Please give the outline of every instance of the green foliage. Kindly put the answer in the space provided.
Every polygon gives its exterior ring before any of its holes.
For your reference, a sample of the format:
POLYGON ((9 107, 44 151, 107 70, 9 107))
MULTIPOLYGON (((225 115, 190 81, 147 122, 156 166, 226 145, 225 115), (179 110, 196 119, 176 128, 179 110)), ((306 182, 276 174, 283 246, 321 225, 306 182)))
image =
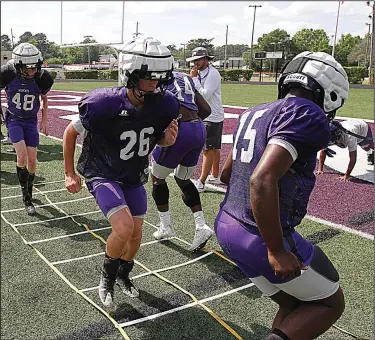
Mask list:
POLYGON ((212 56, 214 52, 214 46, 212 43, 212 41, 214 38, 209 39, 205 38, 200 38, 196 39, 190 39, 186 45, 186 52, 185 50, 186 56, 187 58, 191 56, 191 51, 197 47, 205 47, 212 56))
POLYGON ((98 79, 98 70, 82 70, 77 71, 66 71, 65 74, 66 79, 98 79))
POLYGON ((371 35, 366 34, 366 36, 357 43, 353 48, 348 55, 348 61, 349 65, 359 65, 363 66, 368 67, 371 42, 371 35))
POLYGON ((350 34, 345 34, 347 35, 342 35, 335 49, 335 59, 339 62, 344 66, 349 66, 348 57, 351 52, 354 48, 362 39, 358 36, 353 36, 350 34))
POLYGON ((57 72, 55 71, 49 71, 50 74, 53 79, 55 79, 57 74, 57 72))
POLYGON ((292 41, 294 45, 296 54, 307 50, 311 52, 324 52, 329 53, 331 49, 329 43, 329 39, 326 33, 323 29, 308 29, 304 28, 296 33, 293 37, 292 41))
POLYGON ((242 69, 219 69, 219 72, 221 76, 223 81, 250 81, 251 78, 253 73, 253 70, 249 69, 246 70, 242 69))
POLYGON ((345 70, 348 76, 349 82, 349 83, 354 84, 362 84, 363 81, 366 75, 366 68, 364 67, 344 67, 345 70))
POLYGON ((118 70, 99 70, 98 73, 98 79, 101 80, 118 80, 118 70))
POLYGON ((12 50, 11 41, 8 35, 1 35, 1 49, 4 50, 10 51, 12 50))

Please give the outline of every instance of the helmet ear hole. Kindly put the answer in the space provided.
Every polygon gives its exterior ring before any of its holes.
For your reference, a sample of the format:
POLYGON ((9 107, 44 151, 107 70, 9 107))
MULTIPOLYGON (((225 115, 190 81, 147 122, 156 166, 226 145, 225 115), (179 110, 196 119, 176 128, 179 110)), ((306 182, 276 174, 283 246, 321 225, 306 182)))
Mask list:
POLYGON ((337 94, 335 94, 337 93, 333 91, 330 93, 330 97, 333 102, 335 102, 338 98, 337 94))

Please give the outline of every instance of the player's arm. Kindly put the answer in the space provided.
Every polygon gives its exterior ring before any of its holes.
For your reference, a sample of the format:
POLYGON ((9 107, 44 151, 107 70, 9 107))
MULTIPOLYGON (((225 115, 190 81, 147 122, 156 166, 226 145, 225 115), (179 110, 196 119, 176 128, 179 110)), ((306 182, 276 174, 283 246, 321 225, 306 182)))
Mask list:
POLYGON ((193 79, 196 90, 203 96, 205 100, 208 100, 213 94, 217 87, 221 85, 221 80, 220 75, 215 72, 208 75, 204 85, 204 88, 201 84, 197 77, 194 77, 193 79))
POLYGON ((47 93, 49 92, 53 85, 54 81, 52 77, 49 72, 44 70, 41 75, 40 78, 38 78, 36 82, 38 85, 41 91, 41 95, 42 117, 40 127, 41 132, 45 134, 46 135, 48 135, 48 100, 47 93))
POLYGON ((156 142, 159 146, 163 147, 167 147, 172 145, 174 144, 177 137, 178 131, 178 125, 177 120, 173 119, 161 137, 158 138, 156 142))
POLYGON ((80 130, 77 126, 81 126, 81 130, 81 131, 85 131, 83 127, 79 120, 69 123, 64 132, 63 139, 63 153, 64 163, 65 181, 65 185, 67 189, 70 193, 76 193, 80 191, 81 187, 81 179, 75 172, 74 162, 74 158, 76 143, 77 138, 80 132, 76 130, 80 130))
POLYGON ((16 71, 13 65, 8 64, 4 64, 6 65, 1 66, 0 76, 1 88, 2 89, 9 85, 16 76, 16 71))
POLYGON ((229 182, 231 177, 232 167, 233 160, 232 159, 232 149, 229 153, 223 168, 220 177, 220 181, 225 184, 229 184, 229 182))
POLYGON ((208 103, 198 91, 195 91, 195 101, 198 107, 198 116, 203 120, 207 118, 211 113, 211 109, 208 103))
POLYGON ((349 163, 345 175, 340 177, 342 180, 347 181, 349 180, 351 173, 355 166, 357 159, 357 150, 353 151, 349 151, 349 163))
POLYGON ((250 188, 251 206, 258 228, 267 247, 269 261, 274 270, 276 275, 284 279, 291 279, 300 275, 301 268, 304 268, 294 255, 284 247, 283 236, 280 220, 279 191, 278 186, 278 182, 286 173, 294 161, 290 152, 282 146, 275 144, 269 144, 266 148, 250 179, 250 188))
POLYGON ((326 157, 326 154, 323 149, 319 151, 319 156, 318 169, 316 173, 319 174, 323 174, 323 170, 326 157))

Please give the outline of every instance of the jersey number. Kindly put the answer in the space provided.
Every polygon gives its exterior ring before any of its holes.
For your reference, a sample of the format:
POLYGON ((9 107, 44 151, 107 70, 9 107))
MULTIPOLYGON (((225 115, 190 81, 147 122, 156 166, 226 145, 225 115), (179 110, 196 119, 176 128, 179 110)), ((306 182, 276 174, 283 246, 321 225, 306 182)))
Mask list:
MULTIPOLYGON (((129 139, 128 143, 120 152, 120 159, 127 160, 134 156, 135 151, 131 151, 137 141, 137 133, 133 130, 128 131, 124 131, 120 136, 120 140, 124 140, 129 139)), ((148 135, 152 134, 154 131, 154 127, 148 127, 142 129, 139 135, 139 143, 138 156, 142 157, 147 155, 149 151, 149 139, 148 135)))
MULTIPOLYGON (((192 95, 192 102, 194 102, 194 99, 195 95, 190 82, 186 75, 185 77, 184 75, 184 82, 185 86, 184 93, 192 95)), ((177 99, 180 101, 184 102, 185 100, 181 93, 182 93, 182 91, 176 79, 174 81, 174 85, 177 91, 177 99)))
MULTIPOLYGON (((35 97, 34 95, 26 94, 23 97, 23 104, 22 106, 23 110, 28 111, 33 109, 34 99, 35 101, 35 97)), ((21 95, 20 93, 16 93, 12 99, 12 102, 16 104, 16 108, 18 109, 21 109, 21 95)))
MULTIPOLYGON (((249 144, 247 150, 241 147, 241 162, 246 163, 250 163, 253 157, 255 142, 256 134, 256 130, 252 128, 255 120, 259 118, 263 115, 266 110, 260 110, 255 112, 248 125, 246 129, 245 133, 243 137, 244 140, 249 140, 249 144)), ((237 155, 237 145, 239 137, 247 119, 250 113, 249 112, 240 117, 240 122, 239 129, 238 129, 233 147, 232 154, 232 159, 236 161, 237 155)))

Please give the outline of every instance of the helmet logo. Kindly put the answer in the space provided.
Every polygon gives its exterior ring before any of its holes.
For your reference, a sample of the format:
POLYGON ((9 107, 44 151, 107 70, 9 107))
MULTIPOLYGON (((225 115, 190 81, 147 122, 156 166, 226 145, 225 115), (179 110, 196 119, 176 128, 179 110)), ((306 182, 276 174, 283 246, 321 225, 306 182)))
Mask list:
POLYGON ((303 84, 306 85, 308 84, 308 79, 306 75, 305 75, 294 73, 289 75, 285 78, 284 83, 291 82, 298 82, 303 84))

